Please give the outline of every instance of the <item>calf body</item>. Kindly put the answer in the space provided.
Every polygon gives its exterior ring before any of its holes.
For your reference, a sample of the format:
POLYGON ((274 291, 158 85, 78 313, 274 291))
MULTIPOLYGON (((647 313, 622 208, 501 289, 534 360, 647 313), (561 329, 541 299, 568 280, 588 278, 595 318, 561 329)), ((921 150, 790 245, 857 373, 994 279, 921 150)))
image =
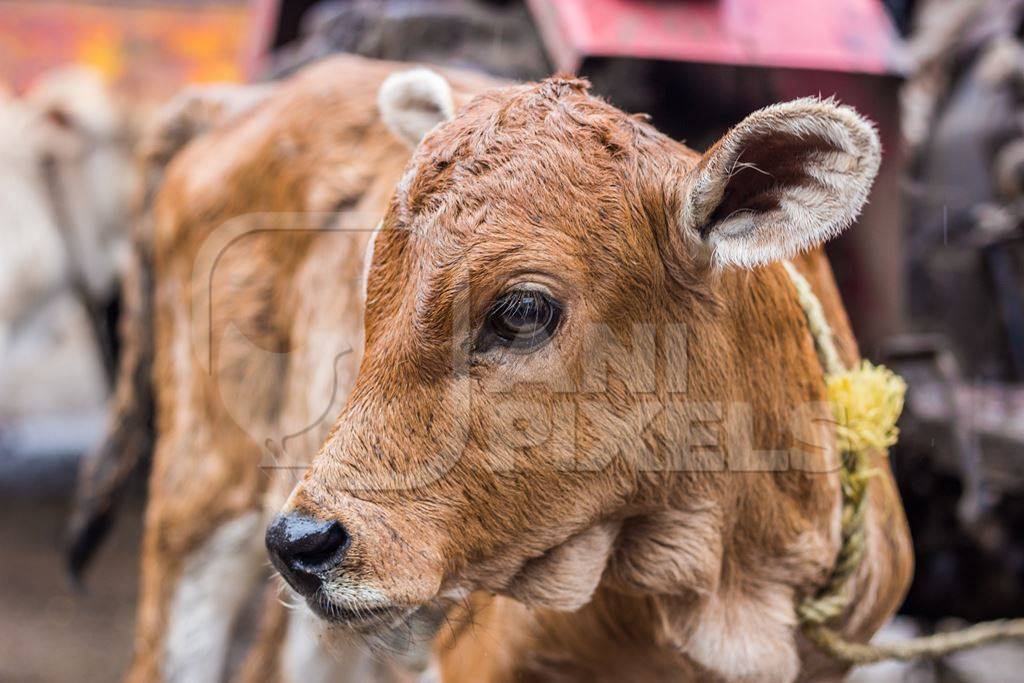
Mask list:
MULTIPOLYGON (((778 260, 811 248, 847 225, 863 202, 877 163, 877 142, 867 125, 847 109, 809 100, 755 114, 702 157, 586 93, 585 83, 567 78, 482 92, 491 83, 457 74, 387 78, 397 67, 340 56, 305 71, 232 123, 197 141, 173 162, 155 211, 157 447, 147 520, 135 679, 217 677, 224 654, 188 651, 191 633, 217 644, 246 596, 239 586, 218 589, 214 573, 253 577, 248 521, 283 507, 267 538, 276 565, 338 639, 364 638, 387 651, 429 642, 439 626, 434 665, 445 680, 821 680, 843 671, 816 657, 798 635, 794 605, 826 582, 838 549, 840 494, 822 370, 793 288, 778 260), (187 626, 191 615, 197 594, 219 606, 214 625, 187 626), (405 147, 450 113, 455 118, 428 133, 410 161, 405 147), (192 560, 212 553, 239 558, 236 566, 192 560), (372 259, 363 301, 363 258, 372 241, 372 259), (317 449, 319 454, 294 491, 295 479, 317 449)), ((909 545, 900 505, 882 453, 867 522, 868 553, 854 583, 857 599, 843 623, 848 636, 866 639, 896 609, 910 576, 909 545)), ((796 261, 823 303, 847 362, 857 355, 825 258, 814 250, 796 261)), ((290 640, 275 660, 311 677, 307 627, 280 630, 270 623, 268 637, 290 640)), ((350 676, 391 676, 387 667, 349 658, 344 667, 350 676)))

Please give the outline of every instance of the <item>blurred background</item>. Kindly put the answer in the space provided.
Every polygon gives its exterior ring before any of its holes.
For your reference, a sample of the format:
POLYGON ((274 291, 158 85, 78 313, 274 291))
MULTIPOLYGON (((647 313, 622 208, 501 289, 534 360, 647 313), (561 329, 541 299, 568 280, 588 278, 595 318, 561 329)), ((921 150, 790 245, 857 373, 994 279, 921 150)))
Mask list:
MULTIPOLYGON (((903 373, 910 385, 902 439, 892 456, 914 535, 918 566, 914 585, 891 634, 927 633, 975 620, 1024 615, 1024 248, 1024 0, 0 0, 0 513, 0 681, 111 681, 123 671, 130 653, 145 470, 134 473, 136 485, 83 587, 69 579, 62 540, 79 460, 102 436, 119 349, 116 328, 127 241, 143 188, 134 143, 162 104, 191 83, 272 81, 332 52, 473 68, 512 79, 536 79, 557 71, 586 75, 598 93, 626 111, 648 112, 659 129, 701 150, 747 113, 773 102, 806 95, 835 96, 876 121, 886 150, 881 174, 860 224, 831 245, 829 253, 864 354, 903 373)), ((927 664, 874 667, 857 673, 860 681, 1021 681, 1024 649, 1005 644, 927 664)))

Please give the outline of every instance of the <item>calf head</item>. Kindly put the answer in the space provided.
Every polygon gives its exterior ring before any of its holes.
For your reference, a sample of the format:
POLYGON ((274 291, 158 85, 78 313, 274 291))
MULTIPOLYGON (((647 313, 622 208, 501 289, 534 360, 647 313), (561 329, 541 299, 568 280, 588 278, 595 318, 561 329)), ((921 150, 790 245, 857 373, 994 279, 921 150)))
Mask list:
MULTIPOLYGON (((788 298, 780 268, 767 265, 818 244, 848 226, 864 202, 880 159, 873 128, 851 110, 826 101, 802 100, 758 110, 702 156, 662 136, 650 125, 588 94, 586 81, 554 77, 538 84, 512 86, 480 95, 426 135, 415 151, 376 236, 367 284, 365 357, 346 408, 267 536, 274 563, 320 616, 361 629, 375 629, 425 606, 481 589, 509 595, 531 605, 571 611, 588 602, 601 580, 633 593, 712 592, 722 578, 722 542, 756 503, 763 480, 724 472, 719 458, 752 449, 724 438, 716 455, 691 427, 722 402, 751 401, 757 448, 785 448, 792 444, 788 420, 773 404, 820 383, 820 371, 795 302, 780 312, 789 328, 777 329, 777 300, 788 298), (804 373, 803 389, 780 386, 793 373, 804 373)), ((431 88, 421 83, 411 99, 420 112, 446 112, 446 105, 427 106, 431 88)))

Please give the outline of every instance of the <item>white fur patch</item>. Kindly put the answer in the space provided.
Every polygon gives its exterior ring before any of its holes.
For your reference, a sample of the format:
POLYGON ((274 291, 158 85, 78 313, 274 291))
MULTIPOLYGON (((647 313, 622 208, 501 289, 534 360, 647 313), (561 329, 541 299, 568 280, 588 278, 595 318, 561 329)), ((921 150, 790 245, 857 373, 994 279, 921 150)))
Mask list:
POLYGON ((320 592, 325 599, 342 606, 358 606, 363 609, 370 609, 380 607, 387 607, 392 602, 384 592, 374 587, 352 583, 345 577, 330 579, 324 583, 320 592))
POLYGON ((194 553, 187 559, 171 603, 162 670, 165 680, 171 683, 217 683, 223 676, 233 622, 260 575, 262 562, 262 516, 254 510, 223 525, 194 553))
POLYGON ((361 277, 361 290, 364 302, 367 294, 368 278, 374 254, 376 240, 383 226, 383 221, 379 221, 377 225, 374 229, 366 246, 363 263, 361 277))
POLYGON ((687 179, 688 187, 682 219, 683 228, 692 233, 702 233, 719 266, 754 267, 794 256, 837 235, 855 219, 865 203, 881 161, 879 137, 871 124, 851 108, 828 101, 807 98, 763 108, 747 117, 710 150, 687 179), (765 185, 752 190, 745 187, 739 171, 751 168, 743 156, 745 151, 770 143, 778 148, 769 162, 763 162, 756 180, 765 185), (715 218, 716 211, 727 196, 741 196, 750 190, 755 206, 733 210, 728 216, 715 218), (773 187, 774 170, 786 168, 796 157, 802 161, 801 176, 794 179, 789 172, 773 187), (755 201, 764 196, 764 190, 776 198, 777 206, 765 209, 755 201), (829 145, 827 150, 800 150, 799 145, 813 140, 829 145))
POLYGON ((442 683, 442 674, 440 664, 436 656, 432 656, 428 668, 419 677, 417 683, 442 683))
POLYGON ((416 68, 392 74, 383 83, 378 93, 378 105, 383 121, 394 134, 411 148, 415 147, 425 135, 437 125, 453 116, 455 107, 451 87, 442 76, 426 68, 416 68))
POLYGON ((686 653, 696 662, 732 683, 789 683, 797 678, 800 666, 794 635, 796 625, 792 590, 782 586, 758 586, 735 590, 723 590, 709 599, 696 620, 696 626, 685 648, 686 653))

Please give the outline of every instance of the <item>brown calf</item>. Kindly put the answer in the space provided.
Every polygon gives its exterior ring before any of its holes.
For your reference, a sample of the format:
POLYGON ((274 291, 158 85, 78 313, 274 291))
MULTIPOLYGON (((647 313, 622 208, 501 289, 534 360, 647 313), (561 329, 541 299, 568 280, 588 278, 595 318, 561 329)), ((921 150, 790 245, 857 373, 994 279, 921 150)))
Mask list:
MULTIPOLYGON (((837 679, 844 671, 811 651, 796 627, 795 605, 823 585, 834 564, 839 542, 840 491, 821 365, 792 284, 779 262, 814 248, 849 225, 866 199, 881 155, 874 130, 849 107, 806 99, 754 112, 702 156, 592 96, 583 80, 555 78, 480 94, 424 139, 404 172, 375 240, 365 311, 365 351, 351 394, 315 460, 266 535, 274 564, 335 632, 363 632, 388 645, 395 634, 429 628, 449 607, 477 591, 500 596, 476 614, 477 628, 453 629, 441 666, 446 680, 667 680, 780 681, 837 679)), ((868 551, 852 587, 857 598, 839 626, 850 638, 867 639, 897 608, 910 577, 910 546, 902 511, 884 454, 879 453, 867 524, 868 551)), ((255 243, 245 257, 252 277, 268 278, 263 318, 277 322, 297 309, 344 324, 349 293, 329 290, 340 268, 300 246, 267 260, 255 243)), ((819 250, 795 261, 822 300, 847 363, 858 357, 829 269, 819 250)), ((425 76, 410 77, 383 113, 390 122, 445 108, 445 87, 425 76)), ((290 166, 271 167, 281 180, 262 205, 285 208, 315 193, 295 185, 290 166)), ((276 380, 272 368, 244 372, 246 385, 276 380)), ((331 146, 305 170, 332 165, 331 146)), ((200 195, 206 184, 181 175, 200 195)), ((266 346, 283 349, 288 341, 272 338, 266 346)), ((380 195, 362 186, 362 198, 380 195)))

